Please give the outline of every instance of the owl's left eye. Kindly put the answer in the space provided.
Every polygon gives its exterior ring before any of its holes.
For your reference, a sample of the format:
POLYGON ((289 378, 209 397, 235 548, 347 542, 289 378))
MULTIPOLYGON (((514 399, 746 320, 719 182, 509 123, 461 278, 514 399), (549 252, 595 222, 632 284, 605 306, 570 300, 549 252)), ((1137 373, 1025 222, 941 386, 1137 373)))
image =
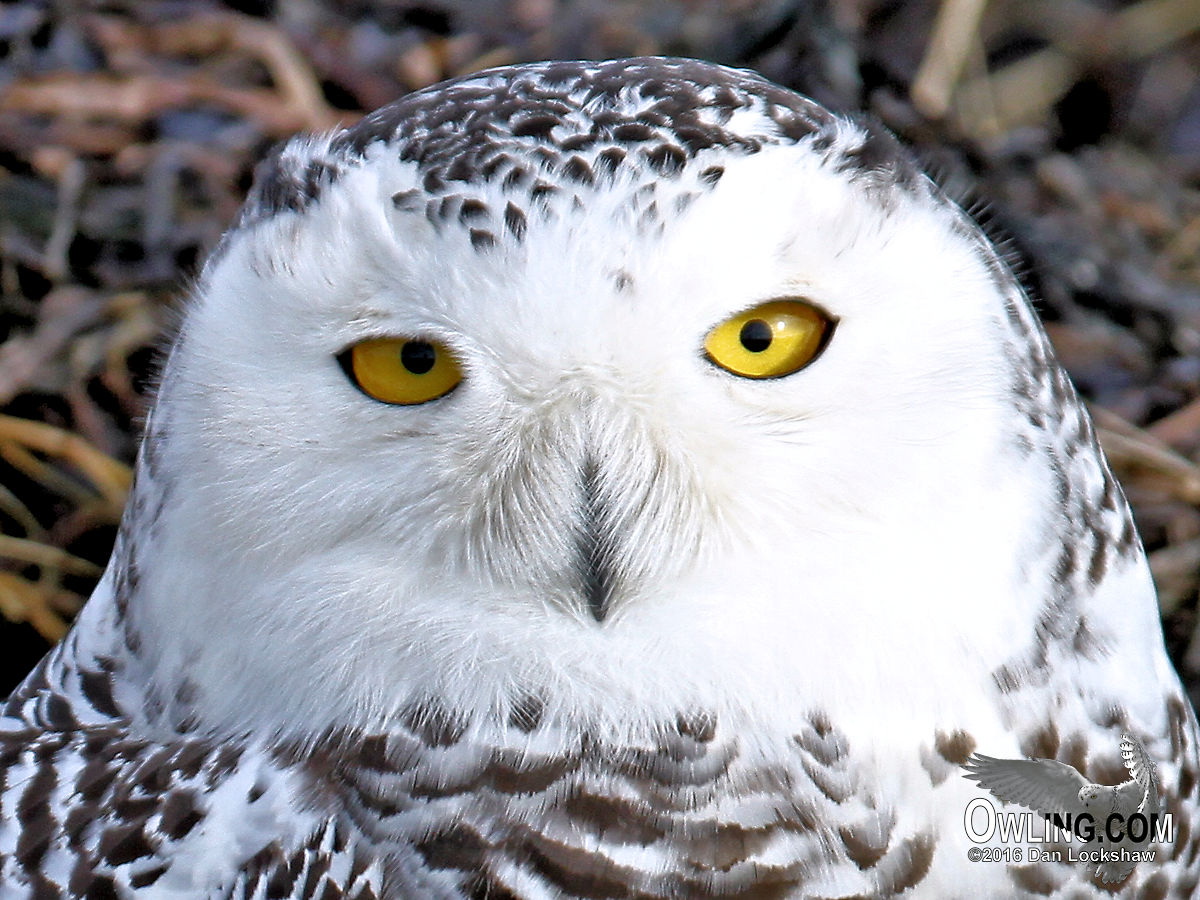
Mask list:
POLYGON ((705 340, 704 347, 707 358, 716 365, 736 375, 754 379, 777 378, 792 374, 812 362, 828 342, 834 323, 829 316, 814 306, 801 300, 774 300, 756 306, 726 320, 711 330, 705 340))
POLYGON ((436 341, 399 338, 367 339, 352 346, 338 356, 338 360, 349 377, 368 396, 385 403, 401 405, 416 405, 439 398, 454 389, 462 379, 462 368, 446 346, 436 341))

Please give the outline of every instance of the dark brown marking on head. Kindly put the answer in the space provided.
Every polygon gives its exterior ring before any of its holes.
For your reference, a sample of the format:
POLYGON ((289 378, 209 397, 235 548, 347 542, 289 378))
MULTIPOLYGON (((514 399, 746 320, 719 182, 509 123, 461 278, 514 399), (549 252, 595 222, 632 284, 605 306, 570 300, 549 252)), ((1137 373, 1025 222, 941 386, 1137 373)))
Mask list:
POLYGON ((592 168, 599 174, 612 177, 625 159, 627 154, 622 148, 612 147, 598 153, 592 168))
POLYGON ((455 217, 456 212, 461 208, 463 201, 463 197, 458 194, 451 194, 441 198, 441 200, 437 202, 435 215, 439 222, 446 222, 455 217))
POLYGON ((210 763, 206 775, 206 781, 211 786, 222 780, 236 769, 238 764, 245 749, 243 745, 234 743, 225 743, 220 746, 214 758, 210 763))
POLYGON ((410 212, 421 210, 423 198, 422 192, 414 188, 408 190, 398 191, 393 194, 391 198, 394 208, 399 211, 410 212))
POLYGON ((113 877, 95 873, 91 868, 81 864, 75 867, 68 887, 73 896, 85 897, 89 900, 118 900, 120 894, 117 890, 113 877))
POLYGON ((677 173, 682 170, 689 156, 683 148, 669 144, 663 144, 645 153, 651 167, 660 174, 669 176, 677 173))
POLYGON ((50 693, 45 697, 41 707, 41 719, 47 728, 54 730, 69 731, 79 728, 79 723, 68 700, 59 693, 50 693))
POLYGON ((551 132, 560 122, 556 117, 547 115, 538 116, 534 115, 522 118, 514 121, 512 125, 512 133, 514 137, 534 137, 549 141, 551 132))
POLYGON ((101 817, 102 811, 99 805, 93 801, 87 800, 72 807, 67 814, 63 827, 63 831, 71 842, 77 844, 85 839, 86 832, 94 828, 97 819, 101 817))
POLYGON ((139 796, 118 795, 111 804, 111 809, 116 819, 125 822, 141 822, 147 819, 160 805, 160 799, 156 796, 145 797, 139 796))
POLYGON ((104 830, 99 841, 98 852, 110 866, 118 866, 126 864, 138 859, 153 855, 155 849, 143 832, 142 822, 128 825, 110 826, 104 830))
POLYGON ((480 167, 480 173, 484 182, 491 182, 500 171, 509 169, 513 164, 513 160, 507 153, 501 152, 495 152, 483 162, 480 167))
POLYGON ((921 174, 915 165, 911 155, 890 132, 874 119, 867 117, 859 117, 857 123, 864 130, 866 137, 857 148, 846 151, 837 162, 836 170, 860 178, 887 184, 896 184, 909 189, 921 178, 921 174))
MULTIPOLYGON (((172 751, 170 747, 161 747, 149 753, 145 760, 141 762, 133 777, 133 782, 142 789, 151 793, 163 792, 169 787, 172 773, 169 765, 169 761, 172 751)), ((212 784, 217 783, 213 779, 212 784)))
POLYGON ((191 741, 183 744, 172 757, 170 763, 171 768, 186 778, 194 778, 202 768, 208 754, 208 747, 203 741, 191 741))
POLYGON ((47 795, 42 797, 34 804, 25 805, 24 796, 30 793, 26 791, 19 806, 17 819, 20 827, 15 856, 25 873, 39 870, 43 858, 55 836, 56 823, 50 811, 47 795))
POLYGON ((110 764, 111 760, 105 756, 96 755, 89 759, 75 779, 75 791, 84 801, 96 801, 101 797, 118 774, 118 769, 110 764))
POLYGON ((647 58, 586 63, 534 64, 475 74, 410 94, 335 135, 326 149, 306 151, 290 146, 260 166, 252 193, 237 222, 242 228, 286 210, 304 211, 347 169, 364 164, 370 146, 387 143, 400 160, 414 163, 426 193, 442 193, 448 182, 482 183, 504 171, 513 158, 527 159, 555 177, 564 177, 568 159, 594 153, 592 166, 600 171, 624 160, 610 152, 631 144, 640 147, 638 165, 661 177, 670 177, 701 154, 717 148, 731 154, 750 155, 769 145, 795 144, 808 139, 813 152, 834 156, 835 166, 875 187, 910 188, 909 167, 893 139, 872 123, 863 123, 864 142, 849 151, 835 149, 845 121, 810 101, 750 73, 737 72, 693 60, 647 58), (735 111, 756 109, 763 117, 736 131, 731 128, 735 111))
POLYGON ((523 242, 527 228, 527 219, 525 213, 517 206, 513 202, 509 201, 506 205, 504 215, 505 226, 518 242, 523 242))
POLYGON ((261 194, 257 202, 267 209, 278 211, 302 211, 318 199, 322 188, 336 179, 341 173, 341 168, 334 161, 313 159, 302 164, 285 161, 281 155, 274 155, 262 161, 255 169, 256 191, 261 194))
POLYGON ((446 189, 446 184, 440 169, 432 169, 427 171, 423 179, 422 184, 425 190, 429 194, 437 194, 446 189))
POLYGON ((507 191, 512 191, 526 182, 533 176, 528 169, 522 166, 516 166, 507 173, 502 181, 502 187, 507 191))
POLYGON ((168 871, 168 866, 164 864, 142 870, 135 874, 131 874, 130 879, 130 885, 135 889, 147 887, 156 883, 158 879, 168 871))
POLYGON ((482 218, 487 218, 489 215, 489 210, 487 204, 476 198, 468 198, 463 200, 458 213, 458 218, 461 223, 465 223, 482 218))
POLYGON ((566 178, 583 185, 593 185, 595 181, 595 174, 591 166, 584 160, 577 156, 573 156, 563 166, 562 173, 566 178))
POLYGON ((597 136, 589 133, 572 135, 561 140, 558 145, 561 150, 569 153, 584 150, 589 150, 595 146, 598 140, 597 136))
POLYGON ((162 806, 159 828, 172 840, 178 840, 184 837, 198 824, 203 820, 203 816, 195 802, 195 792, 185 789, 176 789, 169 792, 162 806))
POLYGON ((480 172, 476 165, 475 160, 464 156, 460 156, 451 162, 445 173, 445 177, 449 180, 457 182, 470 183, 475 182, 480 172))
POLYGON ((494 234, 487 230, 475 228, 470 228, 469 233, 470 241, 473 247, 477 250, 483 250, 493 247, 497 244, 497 240, 494 234))
POLYGON ((199 692, 197 685, 192 681, 186 677, 181 679, 174 691, 173 699, 175 703, 185 706, 190 706, 196 702, 199 692))
POLYGON ((614 128, 612 134, 615 139, 623 143, 640 143, 653 140, 656 136, 654 128, 640 123, 627 123, 614 128))
POLYGON ((48 680, 47 673, 51 657, 49 654, 42 658, 16 690, 4 701, 3 706, 4 713, 15 718, 23 718, 23 710, 27 701, 52 690, 48 680))
POLYGON ((443 201, 431 199, 426 202, 424 210, 426 220, 436 229, 440 229, 442 222, 442 211, 443 201))
POLYGON ((530 200, 533 202, 544 201, 548 198, 558 193, 560 189, 557 186, 541 180, 537 180, 530 188, 528 192, 530 200))

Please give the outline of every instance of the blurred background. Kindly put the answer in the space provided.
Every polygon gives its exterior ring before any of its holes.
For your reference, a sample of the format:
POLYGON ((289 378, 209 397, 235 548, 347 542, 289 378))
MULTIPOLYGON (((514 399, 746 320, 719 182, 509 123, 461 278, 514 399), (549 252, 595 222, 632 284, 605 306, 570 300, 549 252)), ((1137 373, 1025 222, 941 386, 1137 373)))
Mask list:
POLYGON ((1062 360, 1091 404, 1105 448, 1134 506, 1158 586, 1169 648, 1195 700, 1200 696, 1200 465, 1200 0, 640 0, 446 0, 442 2, 320 2, 316 0, 27 0, 0 5, 0 697, 6 693, 64 631, 96 580, 111 548, 160 351, 190 280, 235 214, 258 159, 295 131, 333 128, 417 88, 481 68, 527 60, 671 54, 751 67, 840 111, 867 111, 900 135, 955 197, 986 223, 1035 298, 1062 360))

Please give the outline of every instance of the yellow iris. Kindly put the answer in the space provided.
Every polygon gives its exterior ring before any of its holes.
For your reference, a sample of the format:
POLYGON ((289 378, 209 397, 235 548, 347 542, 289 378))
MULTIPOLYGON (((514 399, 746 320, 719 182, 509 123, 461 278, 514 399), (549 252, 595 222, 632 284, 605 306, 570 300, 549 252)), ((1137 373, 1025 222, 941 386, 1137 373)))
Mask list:
POLYGON ((828 316, 809 304, 793 300, 775 300, 753 307, 717 325, 706 337, 704 346, 708 359, 729 372, 744 377, 758 379, 782 377, 796 372, 814 359, 823 347, 832 324, 828 316))
POLYGON ((449 393, 462 379, 462 368, 446 347, 438 342, 400 338, 382 338, 363 341, 348 349, 341 360, 346 371, 363 392, 375 399, 390 404, 413 405, 427 402, 449 393))

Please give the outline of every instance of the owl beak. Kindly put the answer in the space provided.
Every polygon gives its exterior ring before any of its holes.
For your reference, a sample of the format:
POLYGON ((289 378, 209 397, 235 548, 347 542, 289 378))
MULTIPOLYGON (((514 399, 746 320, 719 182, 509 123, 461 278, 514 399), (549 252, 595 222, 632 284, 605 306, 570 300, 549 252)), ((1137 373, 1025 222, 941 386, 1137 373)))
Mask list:
POLYGON ((603 622, 608 614, 613 592, 614 576, 612 564, 613 552, 612 540, 599 487, 599 466, 589 457, 580 468, 580 504, 576 548, 577 569, 581 595, 589 612, 597 622, 603 622))

